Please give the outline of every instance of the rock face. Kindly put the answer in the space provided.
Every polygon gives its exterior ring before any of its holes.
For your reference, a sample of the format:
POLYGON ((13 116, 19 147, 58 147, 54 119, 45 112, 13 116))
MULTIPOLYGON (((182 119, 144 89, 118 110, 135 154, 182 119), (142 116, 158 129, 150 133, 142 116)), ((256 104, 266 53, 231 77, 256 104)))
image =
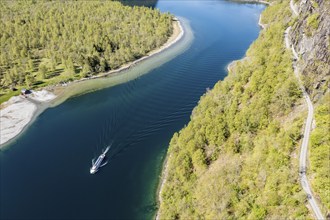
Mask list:
POLYGON ((293 5, 298 9, 299 15, 296 24, 293 26, 291 34, 291 41, 300 58, 297 64, 297 66, 303 76, 303 80, 306 87, 314 102, 317 102, 330 87, 329 81, 330 77, 330 1, 326 0, 302 0, 297 2, 293 5))

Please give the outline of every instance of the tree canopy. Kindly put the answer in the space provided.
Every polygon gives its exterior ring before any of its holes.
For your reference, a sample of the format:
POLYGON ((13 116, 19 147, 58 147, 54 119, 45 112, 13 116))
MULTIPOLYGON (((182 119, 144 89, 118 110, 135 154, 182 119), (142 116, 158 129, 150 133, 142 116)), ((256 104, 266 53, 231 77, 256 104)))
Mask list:
POLYGON ((0 94, 4 95, 10 87, 21 86, 42 85, 58 81, 78 78, 118 68, 125 63, 135 60, 145 55, 152 50, 164 44, 172 33, 172 15, 161 13, 157 10, 144 7, 137 7, 123 6, 120 2, 106 1, 0 1, 0 8, 1 17, 0 22, 0 41, 1 45, 0 66, 0 94))
POLYGON ((305 218, 309 215, 305 205, 306 197, 300 186, 298 174, 298 165, 299 143, 304 120, 305 112, 301 110, 304 105, 302 95, 293 72, 292 66, 291 51, 285 48, 283 36, 290 20, 289 1, 275 3, 263 12, 263 19, 269 22, 267 27, 250 47, 247 53, 247 58, 236 63, 223 81, 217 83, 214 88, 203 96, 192 114, 190 123, 178 133, 173 136, 168 150, 167 179, 162 188, 160 210, 160 219, 290 219, 305 218))

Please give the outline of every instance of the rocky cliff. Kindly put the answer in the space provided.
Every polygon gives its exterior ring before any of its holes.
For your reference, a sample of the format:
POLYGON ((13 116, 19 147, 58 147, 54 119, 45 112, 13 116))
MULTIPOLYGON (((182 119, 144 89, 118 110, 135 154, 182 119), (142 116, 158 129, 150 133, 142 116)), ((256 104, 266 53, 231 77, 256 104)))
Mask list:
POLYGON ((298 58, 294 63, 299 74, 301 74, 304 85, 311 98, 314 103, 314 130, 312 131, 311 138, 309 145, 309 168, 308 177, 312 185, 312 189, 315 193, 323 213, 330 219, 330 199, 329 195, 330 189, 330 169, 329 165, 330 155, 330 137, 329 133, 330 127, 330 66, 330 1, 326 0, 301 0, 294 3, 291 0, 291 7, 296 17, 292 22, 292 29, 290 35, 292 46, 298 58))
POLYGON ((296 19, 291 34, 291 41, 293 42, 293 46, 297 52, 300 59, 298 60, 297 66, 303 76, 303 79, 305 86, 315 102, 316 102, 329 90, 330 68, 330 1, 326 0, 303 0, 295 2, 294 6, 297 10, 299 14, 296 19))

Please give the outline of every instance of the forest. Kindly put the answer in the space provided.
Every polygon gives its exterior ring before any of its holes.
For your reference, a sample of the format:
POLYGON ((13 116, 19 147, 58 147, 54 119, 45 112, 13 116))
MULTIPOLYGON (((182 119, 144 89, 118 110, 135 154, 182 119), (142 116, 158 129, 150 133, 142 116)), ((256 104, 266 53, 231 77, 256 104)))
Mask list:
POLYGON ((25 87, 30 88, 35 88, 90 76, 118 68, 124 64, 142 57, 152 50, 159 47, 165 43, 173 31, 172 16, 167 13, 162 13, 158 10, 145 7, 125 6, 118 2, 110 1, 0 1, 0 8, 1 17, 0 24, 0 42, 1 46, 0 61, 0 103, 19 92, 14 90, 25 87))
MULTIPOLYGON (((305 205, 306 197, 300 185, 298 172, 299 144, 306 114, 306 107, 300 90, 293 72, 291 55, 291 51, 285 48, 283 35, 291 20, 289 1, 277 1, 270 6, 262 13, 262 22, 267 24, 267 28, 261 32, 259 37, 250 47, 246 54, 247 58, 236 63, 224 80, 217 83, 214 88, 202 97, 197 107, 193 110, 190 121, 187 126, 173 136, 168 151, 166 181, 163 186, 159 213, 161 219, 286 219, 310 218, 309 212, 305 205)), ((325 111, 330 111, 322 105, 318 111, 319 118, 325 117, 325 111)), ((326 119, 321 119, 322 126, 326 126, 326 119)), ((315 142, 321 150, 323 143, 315 142)), ((313 163, 321 163, 315 159, 313 163)), ((318 178, 323 178, 321 173, 318 178)))
POLYGON ((310 151, 311 171, 308 175, 313 175, 312 186, 315 191, 319 196, 321 200, 323 205, 321 207, 325 214, 330 208, 330 150, 330 134, 329 136, 330 128, 330 93, 328 92, 322 99, 320 103, 315 110, 315 116, 316 127, 313 131, 311 137, 310 151))

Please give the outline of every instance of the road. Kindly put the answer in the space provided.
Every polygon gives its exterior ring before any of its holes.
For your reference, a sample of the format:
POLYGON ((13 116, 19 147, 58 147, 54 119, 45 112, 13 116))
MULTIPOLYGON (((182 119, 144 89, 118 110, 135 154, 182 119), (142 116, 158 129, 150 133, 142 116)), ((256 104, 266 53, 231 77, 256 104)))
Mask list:
MULTIPOLYGON (((308 150, 308 146, 312 125, 314 110, 313 105, 309 96, 305 89, 301 80, 295 63, 293 65, 295 75, 299 83, 300 88, 303 92, 303 96, 307 104, 308 110, 308 115, 306 120, 303 138, 300 149, 299 170, 300 180, 302 187, 305 192, 307 196, 308 203, 309 203, 315 215, 316 219, 325 219, 319 207, 313 194, 306 174, 307 168, 308 150)), ((290 41, 289 34, 292 27, 288 27, 285 32, 285 44, 287 49, 291 49, 293 54, 294 58, 294 62, 298 61, 299 57, 293 46, 290 41), (291 48, 290 47, 291 44, 291 48)), ((298 11, 294 8, 293 0, 290 0, 290 7, 295 17, 299 15, 298 11)))
POLYGON ((300 79, 298 78, 299 83, 301 88, 303 92, 303 95, 307 104, 308 108, 308 115, 306 121, 303 139, 301 144, 300 157, 299 163, 300 169, 299 168, 300 180, 303 189, 307 195, 307 199, 317 219, 325 219, 323 216, 321 211, 312 192, 306 173, 307 168, 308 150, 308 145, 311 131, 313 116, 314 111, 312 103, 309 96, 302 85, 300 79))

